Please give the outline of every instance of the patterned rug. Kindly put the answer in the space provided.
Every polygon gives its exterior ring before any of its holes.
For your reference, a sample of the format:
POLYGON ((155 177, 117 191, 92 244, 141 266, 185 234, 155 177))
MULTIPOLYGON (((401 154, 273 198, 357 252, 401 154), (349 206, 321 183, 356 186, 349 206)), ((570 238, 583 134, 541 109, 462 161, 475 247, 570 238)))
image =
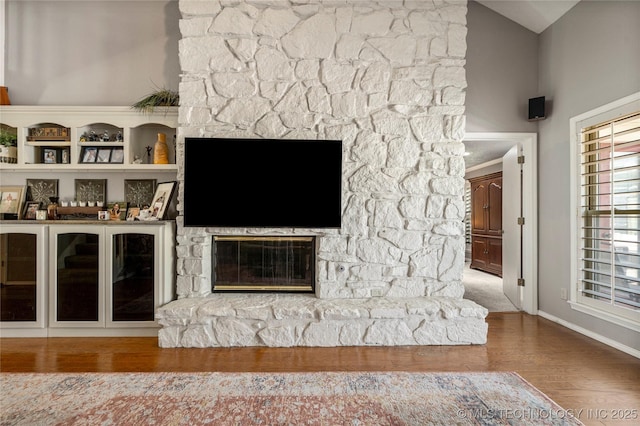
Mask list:
POLYGON ((37 373, 0 373, 0 425, 251 425, 577 425, 583 424, 516 373, 498 373, 321 372, 317 373, 37 373))

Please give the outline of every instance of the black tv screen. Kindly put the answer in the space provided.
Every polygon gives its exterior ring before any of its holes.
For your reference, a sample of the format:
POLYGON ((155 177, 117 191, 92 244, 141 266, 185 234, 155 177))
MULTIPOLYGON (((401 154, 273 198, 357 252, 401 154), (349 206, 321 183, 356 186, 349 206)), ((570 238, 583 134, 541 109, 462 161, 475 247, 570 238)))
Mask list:
POLYGON ((185 141, 184 162, 183 211, 184 227, 287 227, 310 228, 339 228, 341 224, 342 141, 329 140, 256 139, 186 137, 185 141))

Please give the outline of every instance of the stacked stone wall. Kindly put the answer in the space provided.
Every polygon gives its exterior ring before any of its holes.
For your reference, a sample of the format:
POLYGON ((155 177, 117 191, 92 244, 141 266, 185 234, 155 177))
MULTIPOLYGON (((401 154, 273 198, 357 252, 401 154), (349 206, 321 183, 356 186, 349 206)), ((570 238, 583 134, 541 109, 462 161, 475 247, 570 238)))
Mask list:
MULTIPOLYGON (((181 70, 178 146, 179 182, 185 176, 180 168, 184 137, 332 139, 343 140, 343 208, 341 229, 184 228, 178 216, 177 295, 179 299, 211 297, 211 235, 313 235, 317 237, 316 294, 317 299, 428 299, 433 297, 463 300, 462 276, 464 264, 464 126, 466 30, 466 0, 411 1, 311 0, 232 0, 224 1, 180 0, 182 38, 179 47, 181 70)), ((213 199, 214 208, 224 208, 215 197, 215 182, 206 182, 206 170, 202 171, 204 196, 213 199)), ((241 163, 242 158, 216 159, 241 163)))

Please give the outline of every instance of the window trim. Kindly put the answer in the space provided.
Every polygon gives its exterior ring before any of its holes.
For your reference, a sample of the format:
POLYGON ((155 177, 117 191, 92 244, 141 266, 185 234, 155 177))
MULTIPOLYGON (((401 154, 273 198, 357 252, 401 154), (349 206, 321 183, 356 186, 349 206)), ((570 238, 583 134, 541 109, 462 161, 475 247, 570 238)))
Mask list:
POLYGON ((631 315, 622 313, 624 309, 606 305, 598 301, 583 297, 579 294, 580 282, 579 274, 580 268, 580 245, 581 233, 580 186, 581 182, 580 163, 581 129, 593 125, 618 118, 635 112, 640 111, 640 91, 569 119, 570 143, 570 179, 571 243, 571 281, 569 303, 572 309, 635 331, 640 331, 640 312, 629 311, 631 315))

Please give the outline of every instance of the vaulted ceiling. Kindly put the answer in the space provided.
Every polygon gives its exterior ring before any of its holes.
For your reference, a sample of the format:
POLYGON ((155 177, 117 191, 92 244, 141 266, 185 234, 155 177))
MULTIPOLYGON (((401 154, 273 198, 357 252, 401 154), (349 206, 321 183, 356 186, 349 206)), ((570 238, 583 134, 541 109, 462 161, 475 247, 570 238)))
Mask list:
POLYGON ((550 25, 561 17, 581 0, 475 0, 479 3, 512 20, 530 30, 538 34, 542 32, 550 25))
MULTIPOLYGON (((581 0, 474 0, 479 3, 534 32, 538 34, 542 32, 577 4, 581 0)), ((466 167, 469 168, 483 164, 502 157, 511 147, 513 143, 499 140, 495 141, 485 140, 480 141, 464 140, 465 146, 468 155, 464 156, 466 167)))

